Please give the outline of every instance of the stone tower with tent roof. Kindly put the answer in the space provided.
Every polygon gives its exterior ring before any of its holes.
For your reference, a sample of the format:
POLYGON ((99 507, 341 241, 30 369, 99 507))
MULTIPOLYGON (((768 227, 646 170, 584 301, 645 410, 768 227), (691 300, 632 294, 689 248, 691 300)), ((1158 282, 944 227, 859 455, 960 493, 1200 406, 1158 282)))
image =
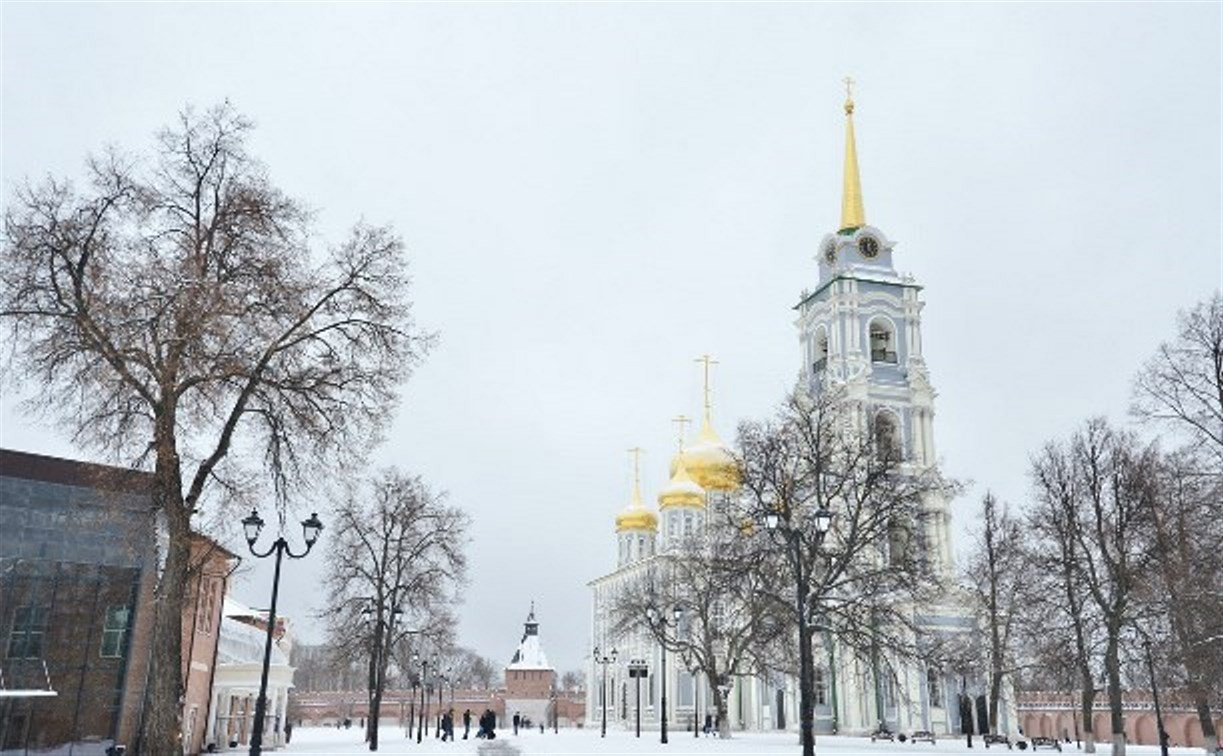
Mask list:
POLYGON ((552 715, 552 697, 556 689, 556 671, 549 663, 541 645, 538 632, 539 624, 535 617, 533 601, 524 626, 524 633, 511 661, 505 670, 506 691, 505 698, 505 715, 507 724, 515 713, 527 718, 535 725, 549 722, 552 715))

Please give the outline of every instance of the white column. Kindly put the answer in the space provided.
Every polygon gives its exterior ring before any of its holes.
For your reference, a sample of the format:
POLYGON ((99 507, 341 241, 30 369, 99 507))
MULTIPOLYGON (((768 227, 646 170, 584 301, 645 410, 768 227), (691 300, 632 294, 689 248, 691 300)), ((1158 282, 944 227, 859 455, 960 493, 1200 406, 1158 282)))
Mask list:
POLYGON ((279 740, 283 745, 284 740, 283 735, 287 718, 287 711, 288 687, 281 688, 280 705, 280 715, 279 719, 280 723, 280 736, 279 740))

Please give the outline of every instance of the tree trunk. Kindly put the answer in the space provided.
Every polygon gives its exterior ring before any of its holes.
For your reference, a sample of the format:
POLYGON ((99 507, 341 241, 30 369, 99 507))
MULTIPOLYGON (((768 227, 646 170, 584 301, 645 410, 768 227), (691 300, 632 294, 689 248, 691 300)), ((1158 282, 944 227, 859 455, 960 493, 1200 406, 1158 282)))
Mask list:
POLYGON ((996 667, 991 674, 990 692, 988 706, 988 719, 991 733, 998 733, 998 726, 999 698, 1001 693, 1002 681, 1002 675, 996 667))
POLYGON ((720 738, 732 738, 732 732, 728 714, 728 703, 727 696, 723 695, 721 689, 714 687, 713 691, 717 721, 718 733, 720 738))
POLYGON ((156 589, 154 622, 149 675, 144 704, 142 737, 136 751, 143 754, 175 756, 182 754, 181 729, 183 685, 183 622, 186 586, 189 568, 190 536, 190 520, 183 504, 178 459, 172 443, 158 443, 153 496, 155 508, 164 513, 168 535, 164 565, 156 589))
POLYGON ((1105 655, 1105 665, 1108 678, 1108 691, 1113 749, 1112 756, 1125 756, 1126 750, 1126 740, 1124 730, 1124 719, 1119 657, 1119 629, 1109 628, 1110 635, 1105 655))
POLYGON ((1209 756, 1215 756, 1219 751, 1219 743, 1216 729, 1212 718, 1212 714, 1207 696, 1200 685, 1192 684, 1190 690, 1193 696, 1203 735, 1205 753, 1209 756))
POLYGON ((802 756, 814 756, 814 660, 811 646, 812 636, 806 617, 809 596, 802 568, 801 555, 796 551, 794 557, 796 566, 795 573, 797 580, 796 605, 797 612, 800 659, 800 737, 802 756))
MULTIPOLYGON (((375 660, 372 653, 368 662, 367 679, 367 711, 372 710, 374 691, 376 683, 375 674, 375 660)), ((366 743, 371 743, 371 733, 370 720, 367 718, 364 737, 366 743)), ((376 745, 373 745, 370 750, 376 750, 376 745)))
POLYGON ((1081 676, 1083 686, 1081 704, 1081 727, 1085 753, 1096 753, 1092 715, 1095 692, 1089 671, 1084 664, 1081 668, 1081 676))
MULTIPOLYGON (((377 654, 376 649, 370 656, 368 668, 367 711, 365 739, 369 746, 369 751, 376 751, 378 747, 377 725, 373 713, 376 704, 377 676, 376 658, 377 654)), ((374 648, 377 648, 376 642, 374 648)))

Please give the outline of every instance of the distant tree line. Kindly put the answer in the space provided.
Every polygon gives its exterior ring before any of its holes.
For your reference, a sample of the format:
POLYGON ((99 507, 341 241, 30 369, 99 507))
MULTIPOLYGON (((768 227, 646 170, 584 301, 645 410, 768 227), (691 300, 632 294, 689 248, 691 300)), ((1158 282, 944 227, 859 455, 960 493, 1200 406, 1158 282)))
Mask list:
POLYGON ((1090 418, 1067 438, 1051 440, 1030 458, 1031 499, 1014 512, 987 493, 983 500, 979 527, 964 572, 972 605, 989 639, 981 648, 990 673, 993 700, 1006 680, 1022 690, 1077 690, 1081 731, 1089 753, 1095 751, 1092 710, 1097 694, 1108 699, 1113 754, 1125 753, 1122 691, 1149 688, 1152 669, 1156 684, 1177 690, 1195 705, 1209 755, 1218 745, 1212 714, 1223 706, 1223 464, 1223 296, 1218 293, 1180 315, 1177 333, 1139 370, 1133 385, 1132 428, 1120 427, 1103 418, 1090 418))

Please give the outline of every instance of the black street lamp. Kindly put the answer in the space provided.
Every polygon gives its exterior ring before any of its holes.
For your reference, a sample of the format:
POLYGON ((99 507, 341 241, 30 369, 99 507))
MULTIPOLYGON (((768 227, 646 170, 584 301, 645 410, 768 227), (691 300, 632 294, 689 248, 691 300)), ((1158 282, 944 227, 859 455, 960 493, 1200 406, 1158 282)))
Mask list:
POLYGON ((610 655, 605 655, 600 653, 600 649, 596 647, 593 652, 596 663, 603 665, 602 677, 601 698, 602 706, 601 729, 601 737, 605 738, 606 734, 607 687, 607 666, 616 662, 617 652, 615 648, 611 650, 610 655))
POLYGON ((410 740, 413 735, 413 731, 416 725, 416 692, 418 685, 418 681, 414 679, 412 685, 412 691, 410 709, 408 719, 408 725, 406 731, 406 738, 410 740))
MULTIPOLYGON (((808 586, 811 576, 803 573, 803 529, 794 527, 788 507, 783 513, 778 507, 770 507, 764 514, 765 526, 771 538, 775 532, 783 539, 787 558, 791 564, 795 579, 795 605, 799 631, 800 671, 800 725, 803 756, 814 756, 814 732, 813 709, 814 663, 811 645, 811 629, 807 614, 808 586)), ((816 549, 820 546, 832 523, 833 513, 825 507, 821 507, 814 515, 813 522, 816 549)))
MULTIPOLYGON (((438 691, 438 704, 437 719, 435 731, 435 737, 440 738, 443 736, 442 728, 443 716, 443 702, 444 690, 449 676, 450 668, 447 668, 445 673, 438 672, 435 676, 438 691)), ((440 662, 435 654, 435 669, 440 669, 440 662)))
POLYGON ((276 612, 280 571, 283 556, 287 554, 291 559, 300 559, 309 553, 321 533, 323 526, 316 513, 301 523, 306 548, 299 554, 293 553, 282 534, 264 553, 257 552, 254 546, 265 523, 259 516, 256 510, 252 509, 251 515, 241 520, 250 551, 256 558, 264 558, 275 553, 275 564, 271 603, 268 614, 266 636, 259 695, 257 700, 249 753, 253 756, 261 755, 264 724, 266 715, 266 698, 271 652, 276 621, 276 612))
POLYGON ((420 684, 421 692, 421 705, 420 720, 417 724, 416 741, 418 744, 422 742, 422 736, 426 728, 427 718, 427 703, 426 701, 428 658, 421 658, 418 653, 414 652, 412 658, 414 664, 419 661, 421 668, 420 684))
MULTIPOLYGON (((651 623, 659 623, 662 636, 660 665, 661 675, 660 681, 661 691, 660 743, 668 744, 667 716, 666 651, 666 629, 669 621, 653 605, 647 608, 647 616, 651 623)), ((682 615, 682 610, 677 604, 673 609, 673 625, 678 629, 682 615)))
POLYGON ((635 659, 630 661, 628 668, 629 677, 635 681, 636 714, 636 737, 640 738, 641 730, 641 720, 640 687, 641 679, 647 677, 648 673, 648 668, 644 660, 639 659, 635 659))

